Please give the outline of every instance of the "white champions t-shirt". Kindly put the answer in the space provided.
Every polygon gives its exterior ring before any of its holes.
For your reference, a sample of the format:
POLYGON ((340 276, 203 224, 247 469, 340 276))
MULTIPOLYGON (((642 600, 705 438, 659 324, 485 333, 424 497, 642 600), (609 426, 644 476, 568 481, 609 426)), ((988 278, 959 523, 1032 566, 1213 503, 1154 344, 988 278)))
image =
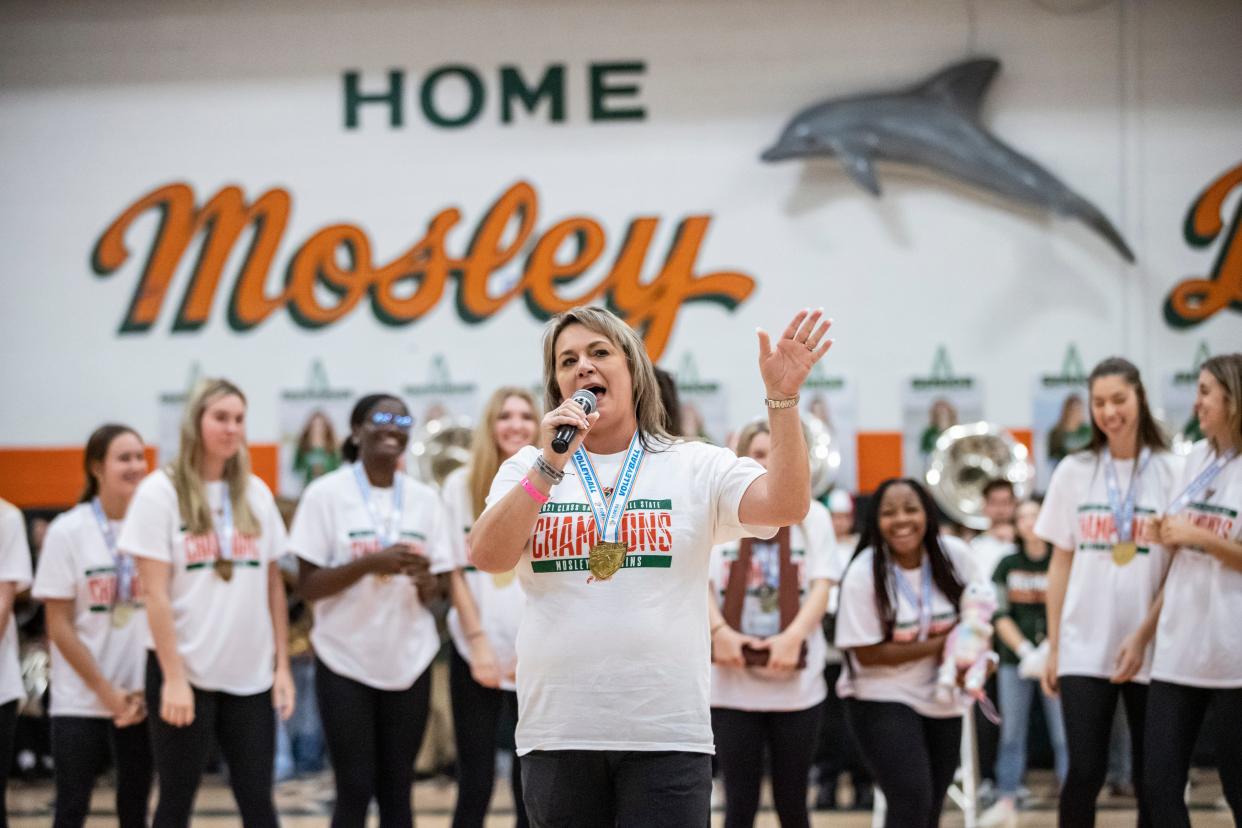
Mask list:
MULTIPOLYGON (((817 705, 826 697, 827 688, 823 673, 827 648, 821 624, 817 624, 807 639, 807 665, 803 670, 777 671, 762 667, 728 667, 712 665, 711 706, 750 711, 799 711, 817 705)), ((807 518, 790 529, 790 559, 797 569, 800 599, 805 600, 812 581, 830 579, 835 540, 829 514, 823 505, 813 500, 807 518)), ((775 543, 756 541, 752 547, 752 561, 741 617, 742 632, 762 638, 770 637, 780 631, 780 610, 776 601, 767 612, 762 605, 759 590, 765 582, 775 583, 779 576, 780 549, 775 543)), ((734 542, 713 547, 709 574, 717 600, 723 606, 726 587, 740 547, 734 542)))
MULTIPOLYGON (((117 574, 115 562, 90 503, 82 503, 57 517, 49 526, 40 555, 33 590, 34 598, 70 600, 74 602, 74 628, 78 637, 94 659, 104 678, 123 691, 143 690, 146 659, 147 623, 140 580, 135 571, 132 583, 132 600, 122 612, 114 615, 117 590, 117 574), (122 626, 114 626, 114 620, 124 621, 122 626)), ((52 716, 111 717, 110 711, 53 644, 51 648, 52 663, 50 712, 52 716)), ((122 521, 109 521, 115 537, 119 537, 122 521)))
MULTIPOLYGON (((1139 551, 1125 566, 1114 563, 1112 550, 1117 535, 1109 501, 1103 460, 1091 452, 1080 452, 1063 459, 1055 469, 1035 526, 1036 534, 1054 546, 1074 553, 1060 621, 1058 674, 1108 678, 1114 673, 1117 654, 1125 638, 1140 626, 1155 599, 1167 562, 1167 551, 1152 538, 1151 519, 1165 510, 1180 470, 1180 459, 1167 452, 1153 453, 1136 487, 1135 514, 1132 534, 1139 551)), ((1121 498, 1128 490, 1135 460, 1114 461, 1121 498)), ((1149 682, 1151 651, 1149 647, 1135 682, 1149 682)))
MULTIPOLYGON (((27 540, 24 518, 20 509, 0 499, 0 582, 12 582, 15 586, 15 592, 19 593, 31 584, 31 556, 27 540)), ((10 611, 3 635, 0 639, 0 706, 25 696, 20 667, 17 626, 14 614, 10 611)))
MULTIPOLYGON (((961 715, 967 707, 961 693, 942 701, 936 698, 936 675, 941 660, 937 655, 930 655, 921 659, 891 666, 865 666, 852 656, 848 657, 835 688, 840 698, 900 703, 929 718, 948 718, 961 715)), ((876 609, 872 547, 860 551, 849 565, 842 582, 836 625, 836 646, 844 651, 885 642, 884 628, 876 609)), ((910 642, 918 638, 919 608, 911 603, 894 583, 888 583, 890 601, 897 611, 891 641, 910 642)), ((964 586, 977 577, 970 547, 959 538, 940 536, 940 543, 964 586)), ((947 632, 957 623, 958 614, 950 601, 933 582, 931 636, 947 632)), ((900 577, 905 578, 916 596, 922 594, 922 569, 898 569, 900 577)))
MULTIPOLYGON (((516 691, 516 682, 507 678, 516 668, 516 638, 526 598, 514 573, 496 575, 479 571, 469 563, 466 554, 466 546, 463 542, 459 547, 461 555, 456 567, 463 569, 463 576, 475 602, 484 634, 495 655, 500 676, 500 689, 516 691)), ((450 474, 444 482, 443 494, 452 527, 464 533, 469 531, 473 522, 473 510, 470 500, 467 468, 463 467, 450 474)), ((464 633, 456 608, 451 608, 446 621, 455 647, 464 661, 470 663, 470 645, 464 633)))
MULTIPOLYGON (((1242 619, 1242 572, 1224 565, 1216 558, 1194 547, 1183 547, 1175 552, 1164 589, 1164 601, 1157 632, 1151 677, 1162 681, 1205 688, 1242 688, 1242 637, 1239 633, 1239 623, 1242 619)), ((1234 457, 1180 515, 1212 531, 1220 537, 1238 542, 1242 537, 1242 457, 1234 457)), ((1171 493, 1175 498, 1217 457, 1206 441, 1201 441, 1186 459, 1183 475, 1171 493)))
MULTIPOLYGON (((247 493, 248 503, 261 528, 257 537, 234 533, 232 578, 225 582, 213 569, 221 549, 215 532, 189 536, 182 522, 175 489, 169 475, 162 468, 147 476, 137 488, 123 523, 117 547, 128 554, 171 564, 170 598, 178 647, 190 684, 200 689, 248 696, 271 689, 274 665, 274 638, 268 599, 268 564, 281 556, 285 543, 285 528, 269 489, 258 477, 250 477, 247 493)), ((227 490, 224 481, 206 483, 208 503, 219 526, 227 490)), ((146 647, 155 649, 148 630, 146 647)))
MULTIPOLYGON (((772 537, 775 528, 741 525, 737 511, 746 489, 765 472, 756 462, 707 443, 679 442, 646 454, 622 516, 620 538, 629 548, 623 567, 607 581, 594 581, 588 566, 588 550, 598 537, 588 499, 572 462, 540 513, 517 569, 527 600, 517 639, 519 716, 516 739, 519 756, 534 750, 616 750, 714 752, 709 710, 710 663, 707 578, 711 546, 747 535, 772 537)), ((503 498, 533 466, 538 449, 527 446, 504 463, 494 480, 488 499, 489 507, 503 498)), ((589 455, 603 488, 613 487, 626 454, 589 455)))
MULTIPOLYGON (((368 574, 343 591, 315 602, 311 640, 316 656, 335 673, 381 690, 403 690, 411 687, 435 657, 440 644, 433 617, 420 601, 412 578, 398 575, 387 579, 368 574)), ((300 558, 322 568, 337 567, 382 549, 372 514, 386 527, 394 507, 394 489, 369 486, 371 508, 364 504, 352 463, 312 481, 304 492, 293 521, 288 549, 300 558)), ((401 539, 429 558, 431 573, 451 572, 458 557, 454 547, 458 539, 450 529, 444 505, 434 489, 403 474, 403 491, 399 529, 401 539)))

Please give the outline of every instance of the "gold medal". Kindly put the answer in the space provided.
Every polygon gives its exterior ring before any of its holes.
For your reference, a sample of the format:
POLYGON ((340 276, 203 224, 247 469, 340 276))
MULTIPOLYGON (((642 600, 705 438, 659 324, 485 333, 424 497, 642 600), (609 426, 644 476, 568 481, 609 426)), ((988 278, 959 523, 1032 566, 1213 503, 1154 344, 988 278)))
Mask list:
POLYGON ((382 584, 386 584, 390 582, 392 578, 392 575, 388 573, 384 573, 376 576, 377 580, 382 584))
POLYGON ((233 575, 233 561, 219 558, 215 560, 213 567, 216 573, 224 582, 230 582, 233 575))
POLYGON ((589 568, 593 576, 598 580, 608 580, 623 566, 627 550, 625 543, 600 541, 591 547, 589 555, 589 568))
POLYGON ((112 606, 111 618, 112 626, 118 630, 126 626, 132 617, 133 613, 133 606, 129 603, 117 603, 112 606))
POLYGON ((1113 544, 1112 549, 1112 556, 1115 563, 1119 566, 1124 566, 1134 559, 1137 553, 1137 544, 1132 540, 1130 541, 1119 541, 1113 544))
POLYGON ((510 585, 514 580, 516 576, 516 570, 499 573, 494 573, 491 575, 495 588, 502 589, 510 585))
POLYGON ((779 607, 778 602, 778 592, 777 588, 770 584, 764 583, 757 591, 761 611, 765 613, 769 613, 777 611, 779 607))

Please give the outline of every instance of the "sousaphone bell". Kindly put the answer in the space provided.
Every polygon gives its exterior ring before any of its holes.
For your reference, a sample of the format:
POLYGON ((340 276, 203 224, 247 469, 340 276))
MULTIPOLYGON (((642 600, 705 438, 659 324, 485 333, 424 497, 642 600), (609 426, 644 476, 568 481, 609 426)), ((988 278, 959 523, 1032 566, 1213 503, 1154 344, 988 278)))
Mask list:
POLYGON ((983 513, 983 490, 990 481, 1000 479, 1008 480, 1013 486, 1015 495, 1019 500, 1027 495, 1034 480, 1034 467, 1026 447, 1017 441, 1004 429, 997 425, 983 421, 952 426, 940 434, 928 459, 925 480, 935 501, 951 519, 973 530, 982 531, 988 528, 989 520, 983 513))

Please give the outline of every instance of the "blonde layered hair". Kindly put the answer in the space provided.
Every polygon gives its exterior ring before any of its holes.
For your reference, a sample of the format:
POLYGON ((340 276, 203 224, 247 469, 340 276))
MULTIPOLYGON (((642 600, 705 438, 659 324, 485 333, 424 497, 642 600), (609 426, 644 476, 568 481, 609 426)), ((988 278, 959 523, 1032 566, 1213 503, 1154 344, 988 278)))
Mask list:
POLYGON ((668 432, 665 425, 666 415, 653 365, 641 339, 631 327, 610 311, 600 306, 582 306, 552 317, 545 326, 543 340, 545 410, 551 411, 564 401, 557 381, 555 344, 560 334, 568 325, 579 324, 605 337, 625 355, 631 377, 634 409, 642 444, 646 450, 657 450, 660 444, 671 444, 676 438, 668 432))
MULTIPOLYGON (((237 396, 246 404, 246 397, 238 387, 223 378, 205 378, 199 382, 191 392, 181 421, 179 453, 166 469, 176 491, 181 519, 189 534, 207 534, 215 530, 206 490, 199 469, 203 456, 201 421, 207 407, 224 396, 237 396)), ((249 506, 247 494, 251 473, 250 461, 247 446, 243 441, 236 454, 225 462, 223 474, 232 508, 236 530, 244 535, 258 535, 261 526, 249 506)))
POLYGON ((535 445, 539 445, 540 435, 539 425, 540 411, 533 394, 528 390, 514 386, 504 386, 493 392, 485 407, 480 421, 473 431, 467 477, 467 483, 473 518, 477 519, 484 509, 491 484, 502 463, 495 437, 495 426, 505 402, 511 397, 517 397, 528 403, 535 419, 535 445))
POLYGON ((1215 355, 1203 362, 1201 370, 1209 372, 1223 388, 1227 401, 1228 408, 1227 415, 1229 435, 1232 445, 1218 445, 1215 439, 1209 442, 1216 453, 1226 451, 1231 447, 1242 448, 1242 353, 1215 355))

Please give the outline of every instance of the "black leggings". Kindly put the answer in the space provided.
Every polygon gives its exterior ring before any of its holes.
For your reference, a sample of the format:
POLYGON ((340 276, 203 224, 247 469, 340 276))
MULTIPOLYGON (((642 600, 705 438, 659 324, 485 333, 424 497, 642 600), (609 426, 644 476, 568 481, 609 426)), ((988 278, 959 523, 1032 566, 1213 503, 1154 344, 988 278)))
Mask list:
MULTIPOLYGON (((450 687, 452 712, 458 757, 458 789, 452 824, 453 828, 482 828, 493 792, 497 749, 501 743, 513 746, 513 725, 516 721, 517 707, 516 693, 482 686, 473 679, 469 665, 452 646, 450 668, 450 687), (508 732, 502 740, 498 727, 503 720, 508 732)), ((511 779, 516 820, 514 825, 524 828, 529 824, 522 798, 520 763, 514 754, 511 779)))
POLYGON ((117 728, 110 719, 99 717, 54 716, 51 720, 51 746, 55 767, 55 805, 54 828, 81 828, 89 815, 91 795, 98 776, 108 765, 110 758, 116 769, 116 810, 120 828, 145 828, 153 772, 150 740, 146 721, 124 728, 117 728))
POLYGON ((887 801, 885 828, 937 828, 945 796, 960 761, 962 721, 960 717, 940 719, 923 716, 905 704, 846 699, 846 717, 864 760, 887 801))
POLYGON ((12 755, 16 733, 17 707, 17 699, 0 706, 0 828, 7 828, 7 817, 8 809, 6 801, 7 778, 12 759, 12 755))
POLYGON ((368 807, 373 797, 378 803, 381 828, 409 828, 412 824, 411 793, 414 777, 414 762, 421 745, 428 717, 431 671, 429 667, 408 689, 396 691, 379 690, 334 672, 317 658, 315 681, 318 703, 336 785, 336 796, 331 823, 332 828, 361 828, 365 825, 368 807))
POLYGON ((274 828, 278 823, 272 793, 275 738, 275 720, 270 691, 242 696, 192 687, 194 699, 194 721, 186 727, 174 727, 159 717, 162 675, 155 652, 149 652, 147 661, 145 694, 149 713, 148 721, 159 793, 153 828, 180 828, 190 824, 196 793, 215 737, 228 767, 230 784, 243 825, 247 828, 274 828))
POLYGON ((1145 739, 1144 722, 1148 691, 1147 685, 1134 682, 1118 685, 1102 678, 1079 676, 1060 676, 1059 683, 1068 757, 1068 771, 1060 793, 1057 824, 1063 828, 1089 828, 1095 824, 1097 798, 1106 780, 1110 737, 1118 698, 1122 699, 1131 737, 1133 780, 1138 798, 1140 828, 1154 825, 1149 816, 1143 789, 1143 747, 1145 739))
POLYGON ((1242 821, 1242 688, 1206 689, 1152 680, 1148 696, 1144 788, 1153 825, 1175 828, 1191 825, 1184 799, 1184 793, 1196 740, 1209 707, 1213 710, 1215 733, 1215 756, 1225 797, 1236 818, 1242 821))
POLYGON ((770 758, 771 780, 774 806, 782 828, 809 827, 807 804, 808 773, 814 754, 823 705, 818 704, 805 710, 788 712, 758 712, 724 708, 712 708, 711 715, 719 765, 725 786, 725 828, 751 828, 758 810, 766 749, 770 758))

